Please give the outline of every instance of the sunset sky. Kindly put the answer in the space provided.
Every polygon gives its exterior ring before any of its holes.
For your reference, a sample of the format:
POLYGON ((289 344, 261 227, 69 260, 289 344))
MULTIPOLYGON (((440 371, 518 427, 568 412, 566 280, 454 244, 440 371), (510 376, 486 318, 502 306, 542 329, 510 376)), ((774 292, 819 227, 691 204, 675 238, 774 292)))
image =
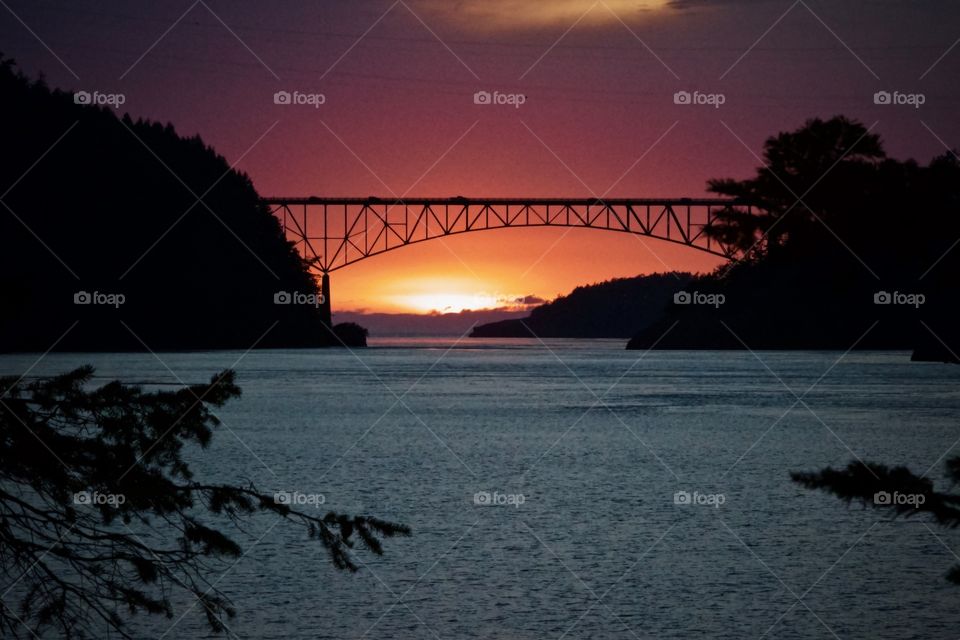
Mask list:
MULTIPOLYGON (((925 161, 960 144, 960 120, 952 107, 960 97, 960 3, 953 1, 846 0, 842 2, 774 0, 557 0, 548 3, 514 0, 379 0, 277 3, 216 0, 151 3, 4 0, 0 9, 0 49, 30 75, 44 74, 51 86, 126 95, 122 111, 174 124, 181 134, 199 134, 252 179, 262 196, 484 196, 659 197, 702 196, 709 177, 746 177, 756 168, 764 139, 777 131, 796 128, 808 117, 846 114, 876 128, 892 155, 925 161), (279 90, 324 95, 323 105, 275 105, 272 95, 279 90), (480 90, 526 96, 523 105, 474 105, 473 94, 480 90), (724 94, 723 106, 673 104, 675 91, 724 94), (923 106, 873 104, 877 91, 925 95, 923 106)), ((670 269, 709 270, 719 263, 712 256, 662 242, 600 231, 543 229, 494 231, 432 241, 364 261, 334 273, 334 307, 340 310, 426 311, 501 306, 523 296, 551 298, 580 284, 670 269)))

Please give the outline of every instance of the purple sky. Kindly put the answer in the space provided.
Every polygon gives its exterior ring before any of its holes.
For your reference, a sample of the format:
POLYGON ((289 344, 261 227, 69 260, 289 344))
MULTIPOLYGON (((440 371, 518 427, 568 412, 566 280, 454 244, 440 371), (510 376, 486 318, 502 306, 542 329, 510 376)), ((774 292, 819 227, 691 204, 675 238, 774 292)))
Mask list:
MULTIPOLYGON (((123 111, 175 124, 182 134, 199 134, 252 178, 263 195, 698 196, 711 177, 746 177, 755 169, 763 140, 777 131, 796 128, 808 117, 846 114, 876 128, 892 155, 925 161, 960 143, 960 45, 960 3, 953 1, 845 0, 841 2, 773 0, 560 0, 556 2, 403 0, 266 3, 247 0, 155 3, 1 0, 0 49, 30 75, 44 74, 53 87, 124 94, 123 111), (524 94, 522 106, 473 104, 476 91, 524 94), (873 104, 877 91, 923 94, 923 106, 873 104), (275 105, 275 91, 323 94, 323 105, 275 105), (722 106, 674 104, 677 91, 722 94, 722 106)), ((401 301, 426 290, 507 298, 530 294, 551 297, 580 283, 671 268, 709 269, 716 263, 708 256, 655 241, 589 231, 496 231, 429 243, 373 259, 336 273, 339 308, 412 308, 401 301)))

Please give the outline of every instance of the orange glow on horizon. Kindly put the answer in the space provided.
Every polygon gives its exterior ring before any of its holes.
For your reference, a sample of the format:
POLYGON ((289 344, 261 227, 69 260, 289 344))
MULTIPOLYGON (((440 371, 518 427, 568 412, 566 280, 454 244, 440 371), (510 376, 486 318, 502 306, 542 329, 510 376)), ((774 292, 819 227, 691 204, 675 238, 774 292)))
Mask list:
POLYGON ((433 240, 361 261, 331 274, 333 309, 340 312, 430 314, 492 309, 528 310, 541 302, 567 294, 578 286, 601 282, 605 280, 673 270, 707 272, 719 265, 723 260, 687 247, 631 235, 580 229, 513 229, 464 234, 433 240))
POLYGON ((381 305, 394 312, 419 314, 452 313, 493 309, 523 309, 523 305, 518 301, 523 295, 506 295, 483 290, 484 282, 471 277, 451 277, 422 276, 418 277, 401 277, 389 283, 388 288, 392 293, 382 296, 381 305))
POLYGON ((401 296, 395 299, 395 303, 411 312, 418 313, 458 313, 464 311, 473 311, 500 307, 496 296, 481 294, 471 294, 456 292, 438 292, 434 293, 405 296, 401 296))

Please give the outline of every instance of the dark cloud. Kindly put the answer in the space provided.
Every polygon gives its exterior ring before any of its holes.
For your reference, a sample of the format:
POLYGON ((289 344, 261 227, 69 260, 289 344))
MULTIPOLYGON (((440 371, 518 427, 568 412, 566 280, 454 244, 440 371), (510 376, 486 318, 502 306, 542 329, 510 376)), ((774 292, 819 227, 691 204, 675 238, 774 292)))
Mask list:
POLYGON ((538 305, 543 304, 548 301, 538 296, 534 295, 525 295, 527 296, 520 297, 513 300, 513 303, 517 305, 538 305))

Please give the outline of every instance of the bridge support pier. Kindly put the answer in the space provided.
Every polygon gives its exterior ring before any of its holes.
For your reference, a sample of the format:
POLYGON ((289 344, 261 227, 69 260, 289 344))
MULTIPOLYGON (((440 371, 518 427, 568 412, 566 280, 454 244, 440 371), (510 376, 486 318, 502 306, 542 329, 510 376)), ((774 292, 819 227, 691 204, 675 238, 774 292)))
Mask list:
POLYGON ((321 319, 324 324, 328 329, 332 329, 333 325, 332 321, 331 298, 331 290, 329 273, 323 272, 321 282, 321 293, 323 297, 323 301, 320 307, 321 319))

